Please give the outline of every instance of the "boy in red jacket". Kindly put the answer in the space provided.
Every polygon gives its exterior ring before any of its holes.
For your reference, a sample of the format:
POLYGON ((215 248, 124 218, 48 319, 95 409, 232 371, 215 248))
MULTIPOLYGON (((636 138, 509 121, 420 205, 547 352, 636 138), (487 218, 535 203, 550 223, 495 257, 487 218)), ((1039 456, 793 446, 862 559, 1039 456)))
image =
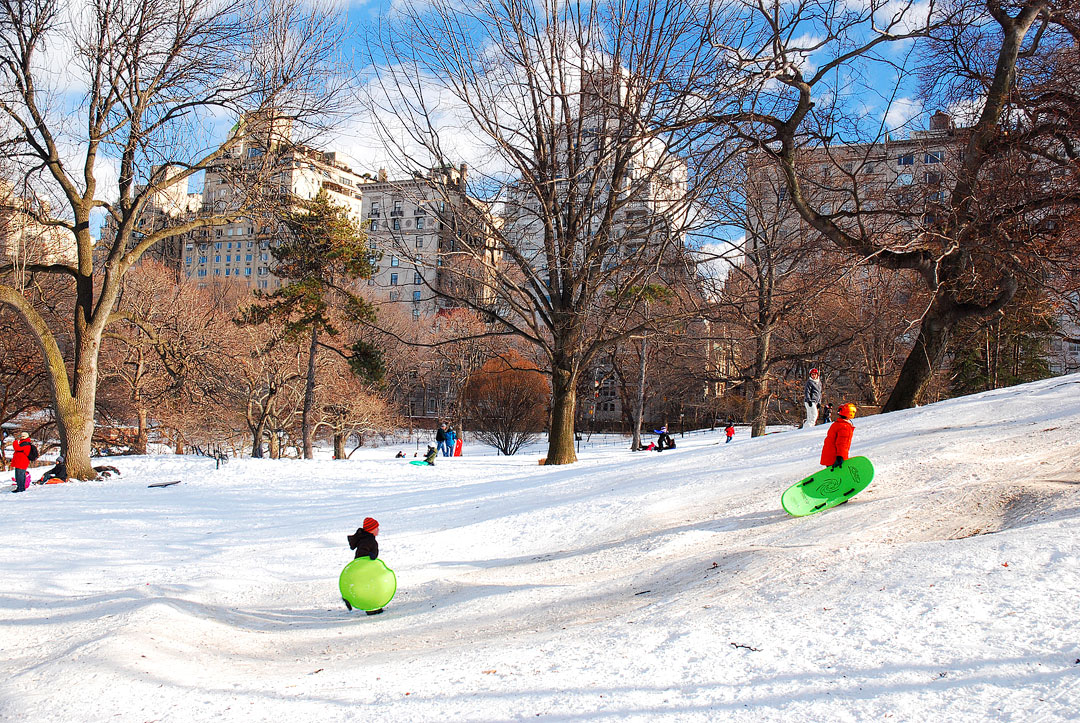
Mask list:
POLYGON ((28 433, 22 431, 12 443, 13 452, 12 465, 15 471, 16 489, 12 492, 23 492, 26 488, 27 471, 30 463, 29 456, 32 445, 28 433))
POLYGON ((852 420, 857 411, 856 406, 851 403, 844 403, 838 410, 838 419, 831 424, 826 436, 820 460, 821 465, 837 469, 841 467, 844 460, 848 459, 850 446, 853 437, 854 427, 852 420))

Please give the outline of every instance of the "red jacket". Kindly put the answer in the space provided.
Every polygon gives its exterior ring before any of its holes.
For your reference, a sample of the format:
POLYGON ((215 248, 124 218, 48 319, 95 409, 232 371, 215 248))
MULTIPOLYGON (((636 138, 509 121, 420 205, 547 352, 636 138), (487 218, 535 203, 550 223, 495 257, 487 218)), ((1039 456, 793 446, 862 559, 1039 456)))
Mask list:
POLYGON ((728 426, 725 430, 725 434, 729 437, 733 436, 735 432, 734 428, 732 426, 728 426))
POLYGON ((841 418, 831 424, 826 436, 820 460, 820 464, 824 466, 832 466, 838 456, 846 460, 849 456, 849 452, 854 430, 854 425, 849 419, 841 418))
POLYGON ((13 448, 12 466, 14 469, 27 470, 29 466, 29 453, 31 445, 31 441, 27 439, 25 440, 14 440, 12 444, 13 448))

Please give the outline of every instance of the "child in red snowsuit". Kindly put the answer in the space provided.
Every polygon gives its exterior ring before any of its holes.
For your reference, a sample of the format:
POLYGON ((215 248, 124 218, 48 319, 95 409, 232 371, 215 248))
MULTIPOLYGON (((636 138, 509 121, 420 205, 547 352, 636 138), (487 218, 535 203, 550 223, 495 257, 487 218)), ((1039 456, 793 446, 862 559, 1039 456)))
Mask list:
POLYGON ((837 420, 831 424, 826 436, 819 464, 835 469, 840 468, 844 460, 848 459, 850 447, 854 430, 854 426, 851 420, 855 415, 857 410, 853 403, 845 403, 839 408, 837 420))
POLYGON ((729 423, 726 428, 725 431, 726 436, 726 440, 725 444, 731 442, 735 432, 733 425, 729 423))

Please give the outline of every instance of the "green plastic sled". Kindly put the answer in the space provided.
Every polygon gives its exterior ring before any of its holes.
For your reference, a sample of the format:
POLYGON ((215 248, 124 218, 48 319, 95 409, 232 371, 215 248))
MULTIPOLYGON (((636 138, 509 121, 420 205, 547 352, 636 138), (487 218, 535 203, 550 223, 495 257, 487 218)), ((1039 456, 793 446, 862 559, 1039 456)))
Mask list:
POLYGON ((409 462, 411 465, 422 466, 431 466, 433 465, 429 465, 426 461, 422 460, 413 460, 409 462))
POLYGON ((810 515, 830 508, 849 500, 867 487, 874 477, 874 467, 867 457, 852 457, 845 461, 840 469, 834 470, 827 467, 791 486, 781 496, 781 505, 788 514, 798 517, 810 515))
POLYGON ((373 560, 368 557, 353 559, 342 571, 339 578, 339 587, 342 598, 346 600, 355 608, 365 610, 374 610, 384 607, 392 600, 396 592, 397 583, 395 573, 380 559, 373 560))

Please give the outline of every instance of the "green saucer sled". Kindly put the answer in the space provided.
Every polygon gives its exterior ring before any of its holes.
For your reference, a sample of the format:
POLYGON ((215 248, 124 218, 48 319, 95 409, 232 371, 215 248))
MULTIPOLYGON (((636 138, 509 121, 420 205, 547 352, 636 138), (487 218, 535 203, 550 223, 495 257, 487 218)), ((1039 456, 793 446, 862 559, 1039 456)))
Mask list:
POLYGON ((385 606, 392 600, 396 592, 397 583, 395 573, 383 563, 381 559, 372 560, 368 557, 354 559, 342 571, 339 578, 339 587, 342 598, 346 600, 355 608, 366 610, 376 610, 385 606))
POLYGON ((787 513, 797 517, 810 515, 836 506, 850 499, 866 488, 873 479, 874 471, 872 463, 866 457, 852 457, 845 461, 840 469, 836 470, 827 467, 791 486, 782 494, 781 505, 787 513))
POLYGON ((411 465, 422 466, 431 466, 433 465, 429 465, 426 461, 422 460, 413 460, 409 462, 411 465))

